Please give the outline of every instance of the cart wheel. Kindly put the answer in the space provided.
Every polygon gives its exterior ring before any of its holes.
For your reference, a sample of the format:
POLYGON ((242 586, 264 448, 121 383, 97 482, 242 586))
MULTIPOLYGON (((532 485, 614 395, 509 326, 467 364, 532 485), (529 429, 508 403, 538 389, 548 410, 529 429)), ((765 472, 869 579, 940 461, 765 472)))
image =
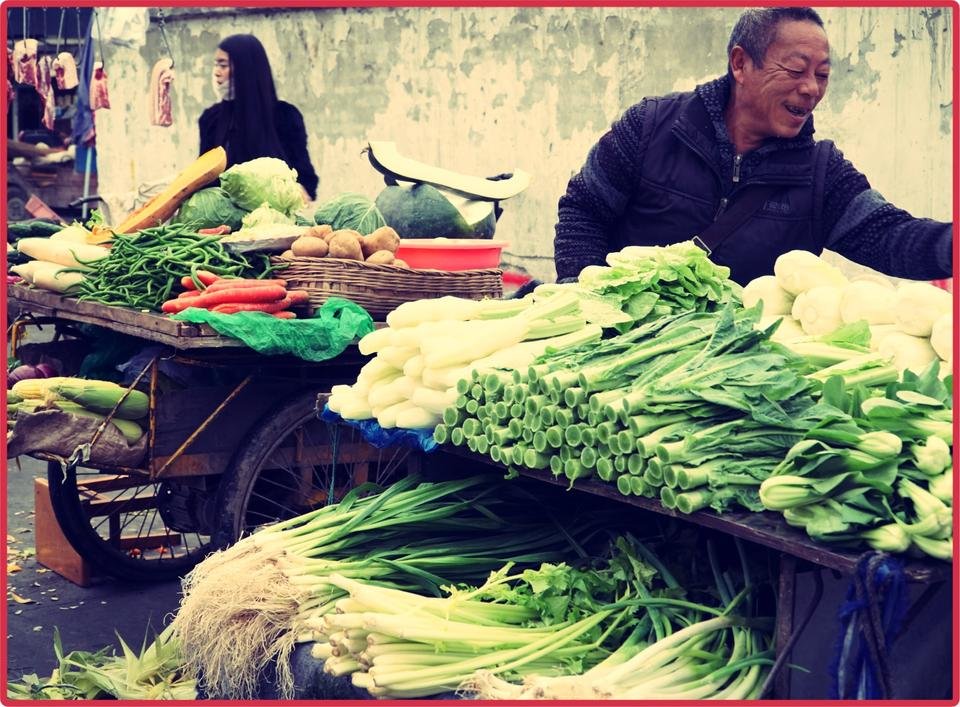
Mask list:
POLYGON ((7 222, 28 220, 32 216, 27 210, 26 206, 29 196, 23 189, 16 185, 12 185, 8 183, 7 202, 7 222))
POLYGON ((211 550, 209 535, 172 528, 165 522, 158 507, 165 492, 162 484, 146 481, 141 477, 80 467, 70 468, 64 473, 58 462, 48 462, 48 480, 51 505, 63 533, 75 550, 97 570, 120 579, 134 581, 159 581, 183 576, 211 550))
POLYGON ((219 547, 225 547, 260 526, 299 515, 313 508, 338 502, 348 490, 367 481, 385 485, 406 474, 419 459, 406 446, 377 449, 367 443, 356 428, 319 420, 316 411, 318 395, 315 391, 291 399, 274 410, 263 424, 237 452, 231 465, 221 478, 216 505, 218 522, 213 541, 219 547))

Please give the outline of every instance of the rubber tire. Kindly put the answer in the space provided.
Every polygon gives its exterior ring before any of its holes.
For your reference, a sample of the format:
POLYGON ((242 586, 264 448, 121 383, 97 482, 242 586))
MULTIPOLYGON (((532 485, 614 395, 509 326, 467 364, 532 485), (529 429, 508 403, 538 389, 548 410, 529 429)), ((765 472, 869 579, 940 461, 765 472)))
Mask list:
POLYGON ((9 222, 28 220, 33 216, 26 210, 26 204, 29 198, 28 194, 21 187, 8 184, 6 217, 9 222))
POLYGON ((183 576, 213 549, 210 542, 200 546, 184 557, 159 560, 138 560, 110 545, 101 538, 90 524, 80 503, 75 469, 69 467, 65 476, 58 462, 48 462, 47 473, 51 505, 62 532, 76 552, 93 567, 103 573, 119 579, 134 582, 152 582, 170 580, 183 576))
POLYGON ((314 390, 295 396, 282 403, 266 416, 267 422, 252 434, 245 445, 237 451, 231 464, 221 478, 218 488, 215 508, 217 521, 213 531, 213 544, 219 548, 227 547, 249 531, 243 527, 250 495, 259 477, 264 461, 287 435, 305 422, 315 419, 317 396, 326 390, 314 390))

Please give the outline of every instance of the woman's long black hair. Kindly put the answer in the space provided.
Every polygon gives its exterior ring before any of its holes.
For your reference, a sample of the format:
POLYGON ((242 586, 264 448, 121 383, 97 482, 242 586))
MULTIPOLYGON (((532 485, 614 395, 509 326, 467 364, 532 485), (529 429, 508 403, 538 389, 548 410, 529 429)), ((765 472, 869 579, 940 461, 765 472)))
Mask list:
POLYGON ((236 34, 224 38, 218 46, 229 56, 232 99, 224 101, 220 121, 216 129, 217 144, 227 146, 230 164, 234 164, 260 157, 276 157, 282 159, 286 157, 276 130, 275 117, 277 97, 270 64, 263 46, 255 36, 248 34, 236 34))

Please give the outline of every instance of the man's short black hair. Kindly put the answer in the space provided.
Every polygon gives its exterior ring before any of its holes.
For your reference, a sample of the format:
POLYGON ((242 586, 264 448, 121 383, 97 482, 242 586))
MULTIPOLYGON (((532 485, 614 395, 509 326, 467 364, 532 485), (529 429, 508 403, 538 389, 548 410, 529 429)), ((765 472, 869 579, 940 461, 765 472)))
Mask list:
POLYGON ((778 25, 784 21, 811 21, 823 28, 823 22, 820 16, 814 9, 807 7, 775 7, 751 9, 745 11, 738 20, 731 34, 727 47, 728 67, 729 72, 729 56, 734 46, 740 45, 756 66, 761 67, 768 48, 775 38, 778 25))

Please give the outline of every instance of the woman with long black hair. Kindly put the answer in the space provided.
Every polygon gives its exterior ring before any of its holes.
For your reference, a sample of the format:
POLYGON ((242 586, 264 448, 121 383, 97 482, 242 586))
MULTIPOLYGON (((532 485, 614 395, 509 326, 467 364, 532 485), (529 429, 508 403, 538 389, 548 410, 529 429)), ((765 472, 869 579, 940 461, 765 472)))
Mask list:
POLYGON ((311 163, 307 148, 307 136, 302 115, 296 107, 278 99, 268 58, 261 42, 251 34, 236 34, 221 41, 215 54, 213 76, 214 87, 221 100, 204 111, 199 120, 200 154, 220 145, 227 151, 227 167, 261 157, 277 157, 297 171, 297 179, 310 199, 316 199, 318 177, 311 163))

